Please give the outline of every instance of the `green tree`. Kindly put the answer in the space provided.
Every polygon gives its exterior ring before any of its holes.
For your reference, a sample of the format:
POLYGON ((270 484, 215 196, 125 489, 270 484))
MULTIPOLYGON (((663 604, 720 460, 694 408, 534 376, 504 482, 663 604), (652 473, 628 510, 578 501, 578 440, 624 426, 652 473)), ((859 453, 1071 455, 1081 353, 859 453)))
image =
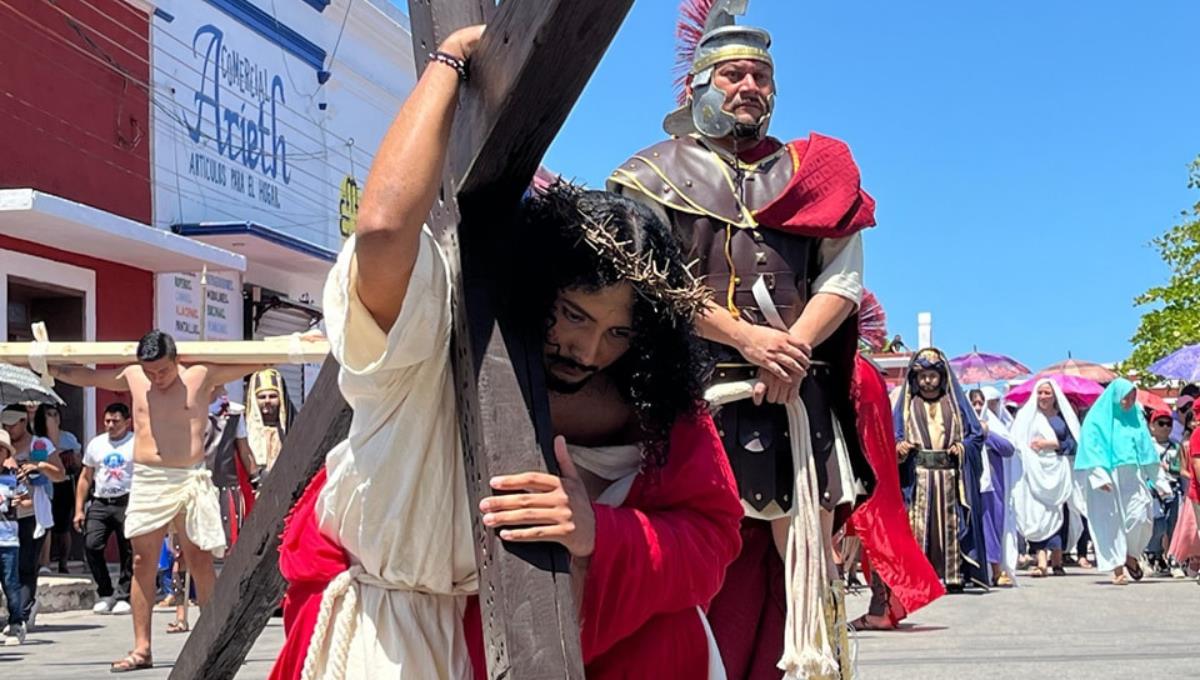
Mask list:
MULTIPOLYGON (((1153 287, 1134 299, 1135 306, 1147 308, 1143 315, 1138 329, 1131 339, 1133 350, 1124 367, 1144 373, 1150 364, 1187 345, 1200 343, 1200 201, 1189 210, 1181 212, 1181 222, 1151 241, 1172 273, 1166 285, 1153 287)), ((1188 187, 1192 189, 1200 189, 1200 156, 1190 165, 1188 187)))

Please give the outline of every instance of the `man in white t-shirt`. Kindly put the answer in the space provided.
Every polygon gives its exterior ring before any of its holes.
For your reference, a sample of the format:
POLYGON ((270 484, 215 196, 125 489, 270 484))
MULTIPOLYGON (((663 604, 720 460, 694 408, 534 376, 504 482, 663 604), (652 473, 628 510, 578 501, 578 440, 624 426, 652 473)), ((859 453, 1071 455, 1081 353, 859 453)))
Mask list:
POLYGON ((93 438, 86 447, 82 471, 76 491, 74 525, 84 536, 87 562, 97 585, 98 600, 92 611, 99 614, 125 614, 130 612, 129 598, 132 575, 132 554, 130 542, 124 534, 125 515, 133 474, 133 441, 129 409, 124 403, 113 403, 106 408, 104 415, 105 433, 93 438), (114 591, 108 569, 105 551, 110 536, 115 534, 120 557, 120 574, 118 590, 114 591), (95 481, 92 500, 85 513, 84 504, 95 481))

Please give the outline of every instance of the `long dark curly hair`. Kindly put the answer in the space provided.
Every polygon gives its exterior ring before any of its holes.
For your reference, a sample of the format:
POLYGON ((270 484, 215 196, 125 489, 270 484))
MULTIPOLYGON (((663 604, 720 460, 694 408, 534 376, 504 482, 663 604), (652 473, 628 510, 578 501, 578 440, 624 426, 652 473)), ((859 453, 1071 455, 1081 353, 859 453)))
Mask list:
POLYGON ((514 233, 514 271, 518 272, 511 300, 518 301, 513 311, 530 323, 541 323, 548 331, 554 322, 553 306, 560 292, 571 288, 593 292, 629 280, 636 292, 632 315, 633 336, 628 351, 607 370, 623 398, 633 407, 644 435, 646 455, 661 467, 667 463, 669 433, 676 420, 703 411, 703 393, 710 368, 708 356, 695 331, 693 317, 661 293, 666 289, 686 289, 691 280, 679 248, 666 225, 647 207, 614 193, 588 190, 560 181, 526 198, 518 212, 514 233), (611 258, 602 255, 584 238, 585 228, 594 228, 602 224, 634 257, 649 257, 664 276, 665 286, 632 281, 611 258))

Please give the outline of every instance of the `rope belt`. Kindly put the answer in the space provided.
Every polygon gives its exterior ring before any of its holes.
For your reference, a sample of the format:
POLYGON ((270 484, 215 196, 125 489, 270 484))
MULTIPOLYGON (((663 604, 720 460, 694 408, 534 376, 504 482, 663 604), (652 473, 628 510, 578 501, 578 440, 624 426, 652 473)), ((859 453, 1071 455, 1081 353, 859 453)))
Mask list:
POLYGON ((337 680, 345 680, 350 644, 357 627, 358 581, 366 572, 360 565, 355 565, 332 580, 323 593, 318 616, 306 655, 300 680, 317 680, 321 677, 337 680), (324 676, 318 676, 318 664, 327 645, 328 656, 324 676))

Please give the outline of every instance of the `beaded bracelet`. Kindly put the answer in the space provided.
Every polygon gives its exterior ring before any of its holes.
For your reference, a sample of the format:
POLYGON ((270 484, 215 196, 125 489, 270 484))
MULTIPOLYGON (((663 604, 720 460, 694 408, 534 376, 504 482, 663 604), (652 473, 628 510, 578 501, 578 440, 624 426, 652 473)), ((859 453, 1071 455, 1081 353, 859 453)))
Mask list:
POLYGON ((439 51, 434 51, 429 54, 429 60, 432 62, 437 62, 453 68, 458 74, 460 79, 464 81, 468 79, 467 65, 466 61, 445 52, 439 51))

